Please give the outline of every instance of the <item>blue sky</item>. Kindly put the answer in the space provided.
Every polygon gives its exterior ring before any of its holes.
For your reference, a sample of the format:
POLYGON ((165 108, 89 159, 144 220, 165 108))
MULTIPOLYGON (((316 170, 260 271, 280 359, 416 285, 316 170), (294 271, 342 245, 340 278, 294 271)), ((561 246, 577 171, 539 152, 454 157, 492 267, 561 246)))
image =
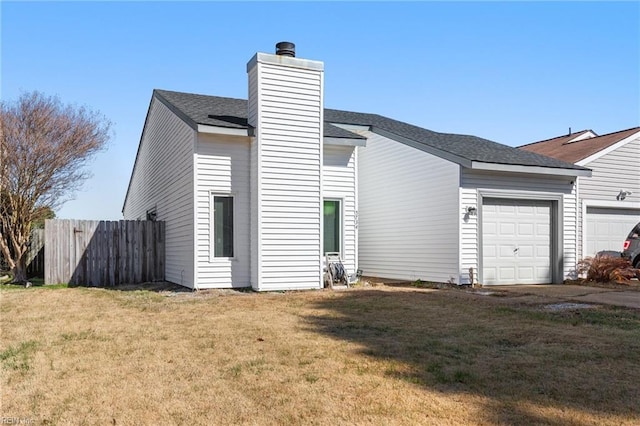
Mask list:
POLYGON ((93 176, 78 193, 57 212, 59 217, 83 219, 121 219, 121 209, 153 88, 241 98, 247 95, 246 64, 256 51, 273 53, 276 41, 294 41, 298 57, 325 61, 325 107, 381 114, 437 131, 475 135, 513 146, 588 128, 602 134, 640 126, 640 2, 631 2, 278 2, 68 2, 2 2, 1 7, 1 98, 11 102, 23 91, 36 90, 61 97, 62 102, 88 106, 101 112, 113 122, 114 135, 107 149, 90 163, 93 176))

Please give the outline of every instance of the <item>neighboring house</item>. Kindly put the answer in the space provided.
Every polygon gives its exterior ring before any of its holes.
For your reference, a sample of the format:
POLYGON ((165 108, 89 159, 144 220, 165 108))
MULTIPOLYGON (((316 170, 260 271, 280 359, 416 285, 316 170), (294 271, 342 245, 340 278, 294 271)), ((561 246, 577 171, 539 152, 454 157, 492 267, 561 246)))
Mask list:
POLYGON ((249 101, 160 90, 153 92, 123 210, 126 219, 154 218, 166 222, 166 279, 192 288, 251 287, 257 290, 275 290, 321 288, 324 252, 339 251, 348 272, 385 278, 469 283, 471 269, 474 279, 486 284, 539 283, 560 282, 574 272, 576 261, 576 177, 591 175, 587 168, 471 136, 437 133, 378 115, 323 109, 323 63, 286 56, 289 52, 274 55, 259 53, 248 63, 249 101))
POLYGON ((590 129, 522 146, 520 149, 545 155, 592 169, 592 176, 578 178, 578 258, 592 256, 601 251, 621 251, 624 240, 634 225, 640 222, 640 126, 629 129, 599 136, 590 129))

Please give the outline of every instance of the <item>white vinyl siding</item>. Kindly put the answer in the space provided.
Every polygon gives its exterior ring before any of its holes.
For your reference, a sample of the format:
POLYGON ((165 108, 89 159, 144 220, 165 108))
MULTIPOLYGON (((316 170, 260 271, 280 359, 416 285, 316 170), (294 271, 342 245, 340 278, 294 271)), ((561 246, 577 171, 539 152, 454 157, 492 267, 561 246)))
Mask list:
POLYGON ((250 233, 249 229, 250 213, 250 139, 241 137, 199 134, 196 162, 197 171, 196 196, 197 237, 196 244, 198 278, 197 288, 215 288, 246 287, 250 285, 250 233), (215 196, 226 196, 233 196, 234 220, 234 254, 233 258, 215 257, 212 251, 212 234, 213 230, 211 205, 215 196))
POLYGON ((626 208, 638 210, 640 203, 640 136, 595 160, 584 165, 592 170, 592 177, 579 177, 579 195, 581 202, 579 206, 579 240, 584 242, 579 245, 580 257, 590 256, 592 250, 582 253, 585 248, 589 246, 588 235, 583 235, 583 227, 587 219, 585 214, 583 205, 604 207, 605 202, 610 208, 626 208), (619 201, 615 198, 621 190, 631 192, 623 201, 619 201))
POLYGON ((460 226, 460 270, 459 272, 461 284, 471 284, 471 274, 473 274, 473 279, 476 283, 479 277, 480 254, 478 233, 480 227, 478 222, 480 207, 478 192, 474 187, 459 187, 460 201, 458 208, 458 214, 462 219, 460 226), (468 207, 476 209, 472 215, 466 211, 468 207))
MULTIPOLYGON (((558 203, 556 209, 562 217, 553 217, 555 226, 559 227, 552 240, 552 244, 559 245, 558 252, 553 260, 555 264, 561 263, 558 279, 575 277, 576 259, 576 199, 574 178, 542 175, 529 175, 510 173, 501 173, 463 169, 462 174, 460 193, 460 214, 464 216, 464 211, 467 206, 476 207, 480 215, 482 207, 479 197, 484 192, 495 198, 498 194, 502 194, 500 198, 551 200, 558 203)), ((468 269, 473 267, 476 274, 481 265, 480 252, 481 241, 480 236, 481 228, 478 224, 478 216, 470 216, 463 219, 461 227, 461 262, 460 275, 463 280, 469 275, 468 269)))
POLYGON ((359 235, 358 250, 359 269, 363 270, 363 275, 383 278, 409 280, 424 280, 442 282, 458 279, 459 239, 458 195, 459 175, 459 166, 453 163, 369 131, 357 131, 368 138, 366 147, 360 148, 358 154, 358 231, 359 235))
POLYGON ((356 214, 357 210, 356 199, 356 148, 347 146, 324 145, 323 161, 323 198, 340 200, 342 213, 341 252, 343 263, 348 273, 352 274, 356 272, 357 266, 356 254, 357 244, 356 214))
MULTIPOLYGON (((255 140, 251 155, 251 166, 256 176, 257 187, 252 199, 253 217, 251 243, 256 256, 252 261, 252 286, 258 290, 271 290, 317 288, 321 287, 321 219, 322 205, 321 182, 322 152, 322 97, 323 75, 321 70, 284 66, 258 60, 249 71, 249 123, 255 127, 255 140)), ((297 62, 288 57, 284 62, 297 62)))
POLYGON ((632 193, 624 201, 629 202, 640 202, 640 137, 593 161, 584 166, 593 170, 591 178, 580 178, 580 196, 584 199, 610 200, 614 201, 621 188, 632 193))
POLYGON ((165 247, 165 276, 167 281, 194 288, 194 204, 193 187, 195 131, 176 116, 161 102, 153 97, 150 107, 132 176, 129 190, 123 210, 124 218, 130 221, 146 217, 146 211, 155 208, 157 214, 156 219, 166 222, 165 247))

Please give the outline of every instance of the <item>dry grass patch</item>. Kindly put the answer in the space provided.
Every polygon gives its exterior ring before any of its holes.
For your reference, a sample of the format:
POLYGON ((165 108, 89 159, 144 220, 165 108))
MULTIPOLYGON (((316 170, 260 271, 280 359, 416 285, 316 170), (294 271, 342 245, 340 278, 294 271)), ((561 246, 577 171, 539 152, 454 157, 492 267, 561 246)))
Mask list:
POLYGON ((483 297, 455 290, 381 289, 262 294, 230 292, 182 293, 170 297, 158 292, 93 289, 28 289, 1 292, 2 333, 0 347, 3 416, 34 419, 38 424, 364 424, 639 424, 640 312, 609 308, 553 312, 544 311, 538 306, 517 304, 508 298, 483 297))
POLYGON ((577 272, 579 276, 586 276, 585 281, 606 283, 627 284, 631 283, 631 279, 640 278, 640 269, 635 269, 629 259, 623 258, 619 256, 603 255, 597 255, 594 257, 587 257, 578 262, 577 272))

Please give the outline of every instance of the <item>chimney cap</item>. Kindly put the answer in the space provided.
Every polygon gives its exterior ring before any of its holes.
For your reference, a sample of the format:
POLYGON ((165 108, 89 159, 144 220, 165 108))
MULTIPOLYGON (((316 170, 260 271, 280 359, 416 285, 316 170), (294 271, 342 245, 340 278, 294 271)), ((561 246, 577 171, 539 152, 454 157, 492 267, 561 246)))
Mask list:
POLYGON ((295 43, 283 41, 276 44, 276 55, 284 56, 295 57, 295 43))

